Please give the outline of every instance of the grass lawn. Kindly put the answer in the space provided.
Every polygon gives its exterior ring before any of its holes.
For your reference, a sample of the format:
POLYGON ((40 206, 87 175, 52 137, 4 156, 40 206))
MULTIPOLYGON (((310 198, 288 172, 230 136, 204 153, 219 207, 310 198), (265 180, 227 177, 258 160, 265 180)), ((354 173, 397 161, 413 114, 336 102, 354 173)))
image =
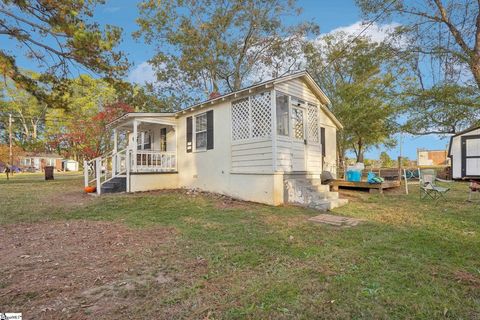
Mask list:
POLYGON ((45 182, 40 175, 24 174, 7 181, 3 174, 0 179, 0 230, 2 237, 0 244, 0 312, 23 312, 24 320, 36 317, 86 319, 95 316, 99 318, 204 319, 438 319, 480 319, 480 204, 466 203, 467 184, 453 182, 446 201, 419 200, 418 186, 410 186, 411 195, 388 193, 383 196, 349 191, 350 205, 334 210, 335 214, 365 219, 364 223, 352 228, 341 228, 310 223, 306 220, 319 212, 295 207, 274 207, 237 201, 206 194, 189 195, 181 191, 113 195, 97 197, 82 194, 82 178, 78 175, 56 175, 56 181, 45 182))

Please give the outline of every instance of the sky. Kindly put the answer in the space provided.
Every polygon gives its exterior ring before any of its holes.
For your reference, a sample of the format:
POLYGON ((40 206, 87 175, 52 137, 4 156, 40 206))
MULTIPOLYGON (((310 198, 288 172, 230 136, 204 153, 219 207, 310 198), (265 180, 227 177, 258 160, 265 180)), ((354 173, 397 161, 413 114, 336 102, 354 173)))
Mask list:
MULTIPOLYGON (((119 48, 126 53, 129 60, 133 66, 128 76, 128 80, 139 83, 155 80, 152 72, 146 61, 153 56, 154 49, 139 40, 132 39, 131 33, 137 30, 136 19, 138 14, 137 1, 129 0, 107 0, 105 5, 98 7, 95 13, 95 19, 102 24, 110 24, 122 27, 124 36, 119 48)), ((299 19, 316 22, 320 27, 321 34, 325 34, 339 29, 356 34, 362 30, 360 13, 354 2, 350 0, 297 0, 298 5, 304 9, 299 19)), ((445 149, 448 142, 447 138, 441 139, 437 136, 428 136, 416 137, 405 134, 401 140, 399 135, 397 139, 403 141, 402 145, 403 155, 411 159, 416 159, 417 148, 434 149, 445 149)), ((400 155, 400 143, 396 148, 389 150, 383 148, 370 150, 366 154, 366 158, 376 159, 381 151, 387 151, 391 157, 395 158, 400 155)), ((382 29, 389 26, 374 25, 366 32, 371 36, 378 39, 382 37, 382 29)), ((36 69, 28 59, 20 58, 19 62, 22 67, 29 69, 36 69)))

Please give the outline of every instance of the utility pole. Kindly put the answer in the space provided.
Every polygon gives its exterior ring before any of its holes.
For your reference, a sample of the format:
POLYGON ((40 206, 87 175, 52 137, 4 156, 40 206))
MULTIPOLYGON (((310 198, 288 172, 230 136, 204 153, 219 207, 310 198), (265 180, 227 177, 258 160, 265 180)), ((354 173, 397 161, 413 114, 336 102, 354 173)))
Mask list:
POLYGON ((12 145, 12 121, 13 123, 11 112, 9 115, 9 158, 10 166, 14 165, 13 164, 13 160, 12 145))

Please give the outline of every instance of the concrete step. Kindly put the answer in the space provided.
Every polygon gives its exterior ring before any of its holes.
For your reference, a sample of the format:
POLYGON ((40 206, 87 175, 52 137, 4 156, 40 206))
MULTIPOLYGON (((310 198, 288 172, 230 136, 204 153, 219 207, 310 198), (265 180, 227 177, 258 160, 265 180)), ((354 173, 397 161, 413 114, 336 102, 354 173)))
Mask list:
POLYGON ((348 203, 348 199, 323 199, 325 200, 316 201, 309 204, 308 207, 318 210, 325 211, 340 207, 347 204, 348 203))
POLYGON ((316 177, 311 177, 305 176, 303 177, 298 177, 286 179, 285 184, 287 195, 287 202, 313 208, 324 211, 333 209, 349 202, 343 199, 339 199, 339 192, 331 192, 329 185, 322 185, 320 179, 316 177))
POLYGON ((110 193, 125 192, 126 190, 126 178, 124 177, 115 177, 108 181, 103 184, 101 188, 101 193, 110 193))

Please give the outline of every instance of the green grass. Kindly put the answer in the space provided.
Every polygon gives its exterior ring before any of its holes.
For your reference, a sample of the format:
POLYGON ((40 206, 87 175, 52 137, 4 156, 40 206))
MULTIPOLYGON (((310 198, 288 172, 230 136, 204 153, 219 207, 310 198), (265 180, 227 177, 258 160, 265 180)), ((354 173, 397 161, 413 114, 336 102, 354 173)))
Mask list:
MULTIPOLYGON (((175 259, 205 259, 208 267, 206 272, 195 276, 196 281, 182 284, 161 300, 154 289, 146 288, 140 292, 145 302, 137 306, 136 313, 154 314, 171 305, 182 306, 199 299, 210 308, 211 317, 231 319, 287 318, 310 319, 314 318, 361 319, 480 319, 480 205, 465 202, 467 195, 467 185, 462 183, 451 184, 453 190, 447 195, 448 201, 419 200, 417 186, 410 186, 411 195, 389 194, 383 196, 364 193, 354 193, 354 198, 349 205, 335 210, 336 214, 360 218, 367 221, 354 228, 336 228, 307 222, 308 217, 318 215, 316 211, 293 207, 275 207, 253 204, 244 204, 222 207, 219 199, 204 196, 190 197, 182 193, 172 192, 104 196, 92 199, 88 196, 77 196, 82 192, 81 177, 73 175, 57 175, 55 182, 46 182, 38 175, 17 175, 10 181, 0 178, 0 224, 78 219, 116 221, 124 223, 134 228, 145 228, 156 226, 173 227, 177 232, 177 245, 163 263, 175 271, 175 259), (467 280, 459 275, 469 275, 467 280)), ((195 312, 193 306, 182 315, 195 312)))

